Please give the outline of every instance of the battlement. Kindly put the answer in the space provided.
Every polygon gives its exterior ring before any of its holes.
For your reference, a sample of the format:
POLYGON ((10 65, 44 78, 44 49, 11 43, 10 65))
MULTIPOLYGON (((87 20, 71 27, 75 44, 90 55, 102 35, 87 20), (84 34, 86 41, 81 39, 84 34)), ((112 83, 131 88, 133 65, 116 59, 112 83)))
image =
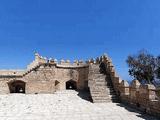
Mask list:
POLYGON ((113 65, 111 59, 105 54, 101 56, 96 58, 92 58, 86 61, 80 60, 74 60, 72 61, 68 60, 64 60, 62 59, 58 61, 59 60, 51 58, 47 59, 46 57, 42 57, 41 55, 36 52, 35 54, 35 58, 28 66, 27 64, 27 69, 25 70, 0 70, 0 75, 3 76, 20 76, 26 74, 24 73, 28 73, 28 71, 32 71, 33 69, 38 67, 39 66, 43 64, 51 64, 57 66, 55 67, 67 68, 71 68, 88 67, 89 65, 96 64, 100 64, 101 62, 105 62, 109 68, 112 72, 116 73, 114 69, 113 70, 113 65))
POLYGON ((35 59, 27 66, 27 70, 33 69, 33 68, 42 64, 46 64, 46 63, 50 64, 54 64, 58 67, 73 67, 71 68, 76 67, 85 67, 91 64, 98 64, 102 62, 103 61, 107 61, 111 66, 112 62, 111 59, 105 54, 101 56, 96 58, 97 59, 92 58, 87 61, 79 60, 74 60, 72 63, 70 60, 66 60, 62 59, 58 61, 57 59, 50 58, 48 59, 45 57, 40 56, 38 53, 35 53, 35 59))
POLYGON ((117 73, 112 63, 112 60, 105 54, 101 56, 96 58, 92 58, 86 61, 80 60, 74 60, 73 62, 69 60, 59 60, 51 58, 42 57, 37 53, 35 53, 35 59, 29 64, 25 70, 0 70, 0 94, 7 93, 20 93, 20 90, 15 88, 20 85, 23 92, 28 94, 39 93, 53 93, 56 91, 62 90, 69 89, 69 85, 75 89, 82 90, 90 90, 91 95, 93 102, 107 102, 116 100, 116 99, 131 105, 138 107, 138 109, 143 109, 144 112, 150 113, 155 115, 159 115, 160 111, 160 90, 155 88, 153 85, 141 85, 138 80, 133 80, 130 86, 127 81, 121 79, 117 73))
POLYGON ((35 53, 35 59, 27 66, 27 70, 31 69, 43 63, 47 63, 47 58, 41 56, 37 53, 35 53))

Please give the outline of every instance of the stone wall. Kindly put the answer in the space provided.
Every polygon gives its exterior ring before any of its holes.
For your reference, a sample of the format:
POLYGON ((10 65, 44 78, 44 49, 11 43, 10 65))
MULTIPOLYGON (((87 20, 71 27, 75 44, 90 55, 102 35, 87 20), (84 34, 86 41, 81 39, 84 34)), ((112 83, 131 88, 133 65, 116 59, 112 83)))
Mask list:
MULTIPOLYGON (((160 116, 160 98, 156 94, 158 90, 152 85, 142 85, 137 81, 139 80, 133 80, 130 86, 127 81, 123 80, 118 76, 110 58, 106 55, 102 55, 102 56, 95 59, 91 59, 86 62, 84 62, 81 60, 76 60, 72 63, 68 60, 60 60, 59 62, 55 59, 50 59, 48 60, 45 58, 36 53, 35 56, 35 60, 29 64, 26 70, 0 70, 0 94, 6 94, 12 92, 9 88, 10 83, 15 83, 13 82, 19 81, 23 82, 25 86, 25 93, 31 94, 40 93, 53 93, 56 91, 61 90, 65 90, 66 88, 66 83, 71 80, 72 82, 76 83, 78 91, 79 90, 88 90, 88 81, 89 77, 93 77, 93 75, 89 76, 88 76, 91 72, 88 66, 92 66, 103 63, 102 72, 105 71, 105 77, 102 75, 97 74, 103 78, 105 78, 107 82, 108 81, 112 81, 111 82, 116 93, 116 94, 121 101, 122 102, 133 106, 147 113, 156 115, 160 116)), ((101 81, 96 80, 99 82, 101 81)))
POLYGON ((87 86, 88 76, 88 67, 75 67, 71 68, 71 67, 60 66, 56 66, 56 64, 41 64, 40 67, 37 68, 24 76, 23 78, 26 82, 26 93, 53 93, 57 90, 65 90, 66 88, 66 82, 70 80, 72 80, 76 82, 77 84, 77 89, 82 90, 82 89, 86 89, 88 85, 87 86), (58 84, 58 85, 56 84, 57 82, 58 84), (58 87, 58 88, 55 87, 59 86, 58 87))
POLYGON ((89 60, 88 63, 91 64, 104 63, 105 65, 105 71, 107 71, 110 76, 108 79, 111 79, 113 86, 116 92, 119 97, 120 101, 123 103, 125 103, 134 107, 146 113, 158 116, 160 117, 160 95, 158 96, 156 95, 160 93, 160 89, 155 88, 154 85, 147 84, 145 85, 141 85, 138 80, 133 80, 130 86, 127 81, 123 80, 118 76, 112 63, 112 60, 106 55, 104 55, 100 57, 94 60, 94 59, 89 60))
POLYGON ((6 94, 10 93, 9 86, 8 84, 13 81, 15 80, 19 80, 23 81, 23 78, 21 77, 14 77, 16 76, 10 77, 12 76, 8 77, 4 76, 5 77, 1 77, 0 80, 0 94, 6 94))
POLYGON ((39 55, 38 53, 35 53, 35 59, 28 65, 26 70, 0 70, 0 94, 3 94, 10 93, 9 85, 8 83, 19 81, 24 82, 25 86, 25 93, 29 94, 40 93, 53 93, 58 90, 65 90, 66 88, 66 82, 70 81, 71 80, 75 82, 76 84, 76 89, 80 90, 84 90, 88 89, 88 79, 89 65, 81 60, 74 60, 74 62, 72 63, 68 60, 62 60, 58 61, 55 59, 48 59, 39 55))
POLYGON ((9 88, 7 83, 9 83, 7 82, 14 79, 8 78, 0 78, 0 94, 5 94, 10 93, 9 88))
POLYGON ((156 94, 157 91, 155 87, 153 87, 155 86, 150 84, 142 85, 140 84, 138 80, 133 80, 130 86, 128 85, 127 81, 121 81, 123 82, 120 87, 120 95, 121 101, 135 107, 140 110, 144 112, 158 116, 160 116, 160 100, 156 94), (125 82, 127 84, 122 84, 125 82))

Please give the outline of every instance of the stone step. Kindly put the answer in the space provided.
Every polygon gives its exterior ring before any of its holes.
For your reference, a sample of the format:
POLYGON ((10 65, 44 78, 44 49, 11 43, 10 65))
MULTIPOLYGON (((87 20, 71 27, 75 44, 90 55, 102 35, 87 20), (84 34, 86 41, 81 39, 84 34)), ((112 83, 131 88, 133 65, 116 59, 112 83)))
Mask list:
POLYGON ((103 97, 93 97, 93 100, 97 101, 98 100, 107 100, 114 101, 118 101, 118 99, 117 98, 113 98, 103 97))
POLYGON ((93 77, 96 78, 101 78, 105 79, 106 77, 106 75, 98 73, 94 73, 93 77))
POLYGON ((93 98, 98 99, 111 99, 111 97, 109 97, 106 95, 104 96, 93 96, 93 98))
POLYGON ((92 79, 96 82, 94 83, 99 82, 104 82, 107 86, 107 82, 103 79, 92 79))
POLYGON ((93 78, 93 82, 94 80, 95 82, 98 81, 102 82, 100 81, 105 81, 107 84, 107 81, 103 78, 93 78))
POLYGON ((99 67, 99 64, 92 64, 91 66, 92 68, 95 67, 99 67))
POLYGON ((114 92, 100 91, 95 91, 97 90, 93 91, 89 91, 93 94, 98 94, 102 93, 112 95, 116 95, 116 93, 114 92))
POLYGON ((93 96, 108 96, 109 97, 107 93, 92 93, 93 96))
POLYGON ((108 91, 106 89, 108 88, 105 86, 95 86, 95 84, 91 87, 89 88, 95 91, 108 91))
POLYGON ((97 103, 103 103, 112 102, 112 100, 108 99, 96 99, 92 102, 97 103))
POLYGON ((98 70, 95 70, 95 72, 94 70, 92 74, 100 74, 102 73, 98 70))
POLYGON ((106 82, 104 81, 95 81, 95 84, 105 85, 106 87, 106 82))
POLYGON ((106 87, 106 85, 101 83, 96 83, 94 84, 98 87, 101 87, 105 89, 106 87))
POLYGON ((100 80, 101 81, 102 80, 106 81, 106 77, 102 75, 103 76, 93 76, 93 80, 97 81, 100 80))
POLYGON ((93 97, 95 101, 96 100, 112 100, 110 98, 106 97, 93 97))
POLYGON ((105 91, 107 87, 105 86, 107 85, 102 85, 96 84, 94 83, 91 87, 94 89, 105 89, 105 91))
POLYGON ((88 82, 90 83, 90 91, 93 101, 93 102, 98 103, 109 102, 116 101, 117 99, 117 98, 116 94, 112 85, 112 82, 111 82, 109 77, 106 82, 106 75, 105 75, 101 73, 100 74, 100 69, 99 65, 91 65, 90 69, 91 69, 90 73, 92 82, 88 82))
POLYGON ((91 96, 95 99, 117 99, 117 97, 116 96, 112 97, 110 96, 105 95, 101 96, 91 96))
POLYGON ((91 91, 92 94, 109 94, 105 91, 93 91, 95 92, 91 91))
POLYGON ((108 94, 108 92, 106 91, 89 91, 93 94, 102 94, 100 93, 108 94))
POLYGON ((98 84, 102 84, 106 86, 107 86, 107 83, 104 81, 96 81, 93 83, 98 84))
POLYGON ((97 103, 108 103, 113 101, 110 100, 95 100, 92 102, 97 103))
MULTIPOLYGON (((92 94, 92 97, 95 98, 101 98, 106 97, 108 96, 106 95, 102 94, 104 95, 96 94, 92 94)), ((112 97, 107 97, 109 98, 110 98, 112 97)))

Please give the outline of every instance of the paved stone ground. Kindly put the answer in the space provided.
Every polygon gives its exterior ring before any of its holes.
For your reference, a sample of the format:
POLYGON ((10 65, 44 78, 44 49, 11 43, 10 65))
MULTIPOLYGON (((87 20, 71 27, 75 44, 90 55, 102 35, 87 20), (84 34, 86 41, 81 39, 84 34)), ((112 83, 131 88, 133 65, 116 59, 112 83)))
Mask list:
POLYGON ((32 95, 16 94, 4 95, 0 95, 0 120, 159 120, 155 118, 150 116, 141 114, 135 111, 134 109, 122 107, 121 105, 114 103, 108 103, 94 104, 90 102, 85 100, 78 96, 76 91, 61 91, 63 92, 58 92, 55 94, 42 94, 32 95))

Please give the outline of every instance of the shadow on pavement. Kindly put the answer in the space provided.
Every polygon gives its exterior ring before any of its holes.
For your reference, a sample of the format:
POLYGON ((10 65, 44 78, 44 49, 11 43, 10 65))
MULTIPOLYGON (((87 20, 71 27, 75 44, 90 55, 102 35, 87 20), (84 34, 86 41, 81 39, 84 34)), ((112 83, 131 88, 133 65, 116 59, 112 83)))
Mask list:
POLYGON ((146 112, 142 112, 140 111, 135 109, 134 107, 126 105, 127 104, 117 103, 117 105, 124 108, 130 112, 132 112, 139 113, 135 116, 145 119, 143 120, 160 120, 160 118, 158 117, 153 116, 145 113, 146 112))

